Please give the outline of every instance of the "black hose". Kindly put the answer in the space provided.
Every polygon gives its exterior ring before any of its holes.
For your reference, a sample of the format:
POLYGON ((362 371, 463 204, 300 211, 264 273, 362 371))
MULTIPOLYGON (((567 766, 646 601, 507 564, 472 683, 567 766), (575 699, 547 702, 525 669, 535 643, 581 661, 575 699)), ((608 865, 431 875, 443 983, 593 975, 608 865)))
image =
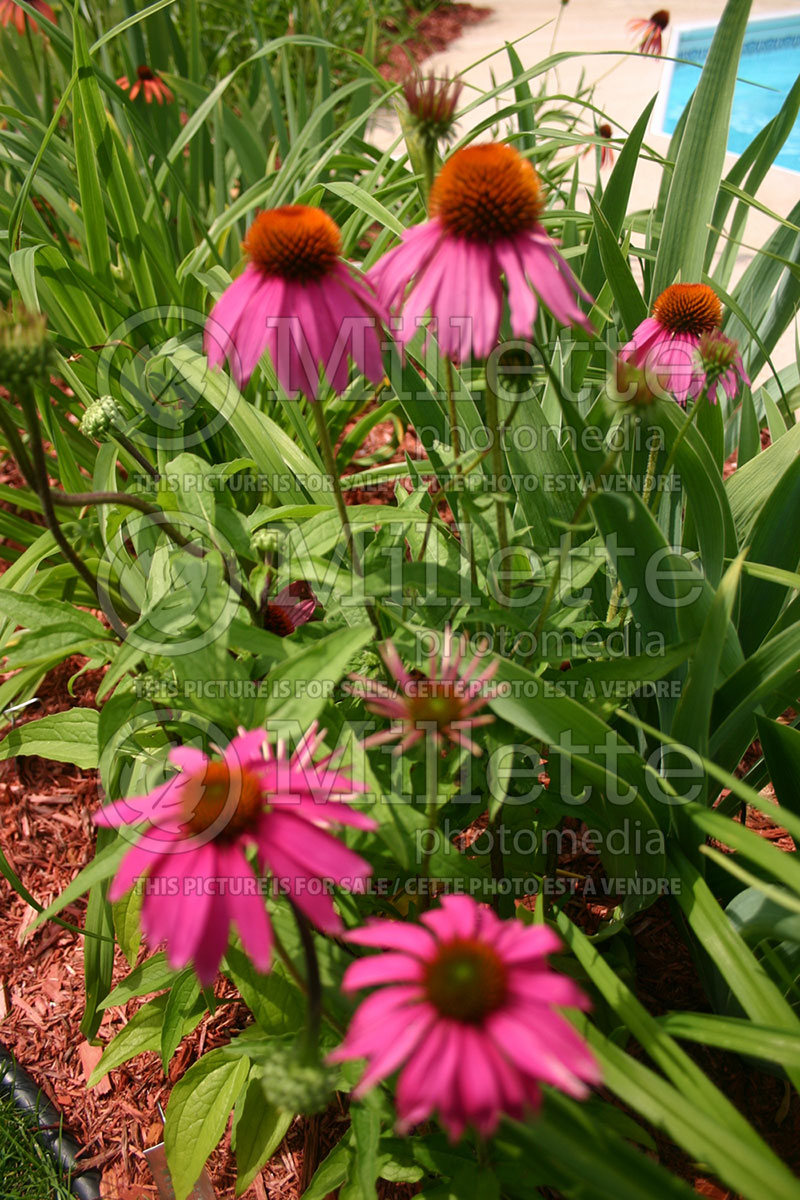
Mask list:
POLYGON ((81 1166, 77 1159, 81 1147, 72 1135, 63 1127, 63 1116, 48 1099, 26 1070, 18 1064, 13 1054, 0 1043, 0 1090, 10 1096, 21 1111, 33 1117, 39 1128, 39 1138, 59 1168, 69 1179, 72 1194, 80 1200, 100 1200, 100 1175, 96 1170, 81 1171, 81 1166))

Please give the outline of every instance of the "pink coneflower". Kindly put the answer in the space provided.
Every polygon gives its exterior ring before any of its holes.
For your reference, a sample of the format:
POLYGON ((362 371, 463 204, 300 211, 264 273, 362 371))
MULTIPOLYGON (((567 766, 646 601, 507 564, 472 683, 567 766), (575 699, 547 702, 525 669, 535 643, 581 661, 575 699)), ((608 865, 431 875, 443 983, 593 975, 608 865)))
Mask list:
POLYGON ((389 306, 403 309, 403 326, 397 337, 403 345, 413 338, 420 320, 429 311, 436 320, 438 342, 444 353, 458 363, 472 354, 485 359, 497 343, 503 311, 503 278, 507 287, 512 332, 519 338, 531 335, 540 300, 561 323, 591 328, 576 302, 576 296, 591 301, 539 222, 543 207, 540 181, 533 167, 513 148, 504 144, 480 144, 457 150, 446 162, 431 188, 428 222, 405 231, 401 243, 382 258, 368 273, 381 299, 389 306))
POLYGON ((205 331, 205 350, 212 368, 228 359, 239 388, 245 386, 266 348, 286 393, 304 392, 310 399, 319 396, 319 366, 323 366, 328 383, 339 393, 346 389, 348 378, 348 353, 365 376, 376 384, 385 378, 377 326, 388 319, 376 297, 340 256, 341 236, 337 224, 321 209, 304 205, 289 205, 259 213, 242 243, 251 263, 224 293, 211 312, 205 331))
POLYGON ((175 747, 168 756, 182 771, 144 796, 117 801, 94 813, 98 825, 116 827, 148 822, 144 834, 123 859, 110 890, 110 900, 117 900, 146 875, 141 918, 144 935, 151 946, 165 942, 169 964, 177 970, 192 961, 203 986, 212 984, 227 944, 232 923, 256 968, 264 973, 270 966, 272 935, 261 886, 244 853, 252 845, 262 871, 273 875, 276 889, 288 896, 324 932, 337 933, 342 929, 325 881, 349 886, 362 884, 372 871, 370 865, 325 830, 334 823, 371 831, 376 822, 342 802, 363 788, 331 767, 331 756, 313 761, 324 736, 313 723, 289 760, 282 742, 272 753, 263 729, 240 733, 230 742, 219 762, 188 746, 175 747))
POLYGON ((352 944, 380 948, 388 952, 360 959, 346 970, 342 987, 346 991, 387 984, 360 1004, 343 1043, 329 1058, 334 1062, 363 1058, 369 1063, 353 1095, 357 1098, 402 1066, 396 1096, 399 1129, 404 1132, 436 1111, 453 1142, 472 1124, 483 1137, 493 1133, 502 1113, 518 1120, 541 1103, 540 1084, 546 1083, 580 1099, 600 1080, 598 1068, 585 1043, 556 1008, 589 1008, 587 998, 573 981, 551 970, 545 957, 561 947, 560 938, 546 926, 525 926, 515 919, 505 921, 467 896, 444 896, 439 909, 422 914, 423 927, 377 918, 346 936, 352 944))
POLYGON ((662 51, 662 44, 663 34, 669 24, 670 16, 668 10, 656 10, 649 19, 636 19, 628 22, 628 28, 634 36, 639 51, 645 54, 660 55, 662 51))
MULTIPOLYGON (((18 33, 24 36, 28 23, 33 34, 39 30, 37 23, 13 0, 0 0, 0 23, 4 28, 13 23, 18 33)), ((30 0, 31 5, 48 21, 55 24, 56 18, 54 11, 44 0, 30 0)))
POLYGON ((129 92, 130 101, 134 101, 141 92, 146 103, 151 104, 154 100, 160 105, 173 102, 174 97, 172 92, 156 73, 146 65, 142 65, 137 68, 137 75, 132 86, 127 76, 123 76, 117 79, 117 86, 129 92))
POLYGON ((441 745, 446 739, 479 755, 483 752, 468 736, 468 730, 493 722, 494 718, 491 714, 477 715, 488 699, 486 685, 496 672, 499 663, 495 660, 477 674, 485 658, 477 653, 465 669, 461 669, 467 642, 465 636, 454 644, 450 631, 446 629, 444 646, 441 658, 431 650, 428 673, 406 670, 393 643, 389 640, 379 649, 384 662, 398 685, 394 691, 382 683, 360 675, 350 677, 359 686, 352 691, 363 698, 369 711, 394 721, 391 730, 368 736, 365 745, 375 745, 401 739, 394 753, 399 754, 429 734, 441 745))
POLYGON ((712 400, 716 398, 716 385, 719 379, 727 394, 733 396, 736 391, 736 372, 747 383, 741 358, 735 348, 724 372, 708 373, 698 357, 701 340, 719 330, 722 314, 719 298, 708 284, 672 284, 659 295, 653 306, 653 315, 640 323, 634 331, 632 340, 620 351, 620 361, 645 372, 651 389, 673 396, 681 405, 685 405, 688 397, 695 399, 708 384, 712 400))
POLYGON ((303 581, 295 581, 284 588, 272 598, 267 598, 262 602, 261 613, 263 628, 282 637, 288 636, 295 632, 298 627, 308 622, 314 614, 317 604, 317 600, 310 586, 303 581))
MULTIPOLYGON (((615 154, 610 142, 613 135, 612 125, 605 123, 601 123, 596 127, 595 136, 601 140, 599 144, 600 154, 600 169, 602 170, 613 164, 615 154)), ((596 152, 597 142, 591 142, 583 153, 583 158, 596 152)))

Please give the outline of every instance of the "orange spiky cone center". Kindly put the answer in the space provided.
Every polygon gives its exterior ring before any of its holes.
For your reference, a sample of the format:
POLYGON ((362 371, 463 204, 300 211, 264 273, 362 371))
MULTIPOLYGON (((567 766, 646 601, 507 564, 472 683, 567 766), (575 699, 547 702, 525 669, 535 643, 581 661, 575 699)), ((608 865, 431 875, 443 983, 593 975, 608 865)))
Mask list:
POLYGON ((698 336, 715 329, 721 325, 722 312, 720 301, 712 289, 706 284, 673 284, 660 294, 653 306, 653 317, 664 327, 675 333, 686 333, 698 336))
POLYGON ((253 828, 264 809, 263 795, 258 777, 255 773, 244 768, 233 768, 224 762, 209 762, 202 779, 187 787, 185 805, 185 828, 187 835, 203 835, 211 831, 214 840, 227 841, 233 840, 249 829, 253 828))
POLYGON ((511 147, 503 144, 483 144, 467 147, 454 153, 443 166, 431 190, 429 205, 430 215, 439 219, 449 232, 458 237, 490 244, 502 238, 508 238, 530 230, 537 224, 543 208, 542 190, 539 178, 532 166, 511 147))
POLYGON ((338 226, 328 215, 318 208, 302 205, 287 205, 260 213, 248 230, 243 245, 253 264, 269 275, 302 282, 319 279, 328 274, 336 264, 341 251, 341 236, 338 226))

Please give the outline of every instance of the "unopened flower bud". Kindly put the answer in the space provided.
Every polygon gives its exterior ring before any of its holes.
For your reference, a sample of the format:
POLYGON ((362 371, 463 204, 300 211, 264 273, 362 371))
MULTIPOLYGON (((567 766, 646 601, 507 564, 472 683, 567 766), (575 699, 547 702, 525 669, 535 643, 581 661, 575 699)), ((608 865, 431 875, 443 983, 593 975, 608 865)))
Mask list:
POLYGON ((739 358, 738 343, 729 338, 718 329, 705 333, 701 336, 697 350, 697 354, 709 386, 715 382, 732 367, 736 365, 739 358))
POLYGON ((432 74, 424 77, 418 70, 407 77, 403 85, 403 92, 414 125, 423 139, 433 141, 450 138, 453 133, 455 111, 463 86, 459 79, 437 78, 432 74))
POLYGON ((273 557, 278 551, 280 547, 281 538, 275 531, 268 528, 259 528, 252 534, 251 543, 254 550, 261 555, 273 557))
POLYGON ((260 1079, 267 1100, 276 1107, 292 1113, 303 1113, 309 1115, 324 1111, 330 1101, 336 1076, 335 1071, 321 1064, 308 1064, 301 1061, 295 1048, 275 1042, 270 1048, 270 1058, 261 1065, 260 1079))
POLYGON ((94 401, 88 406, 83 415, 80 426, 81 431, 88 437, 98 441, 105 438, 119 416, 119 409, 111 396, 106 395, 94 401))
POLYGON ((52 348, 47 335, 47 321, 43 314, 29 311, 18 305, 15 312, 10 304, 7 309, 0 309, 0 385, 6 388, 12 396, 34 384, 48 384, 53 356, 52 348))

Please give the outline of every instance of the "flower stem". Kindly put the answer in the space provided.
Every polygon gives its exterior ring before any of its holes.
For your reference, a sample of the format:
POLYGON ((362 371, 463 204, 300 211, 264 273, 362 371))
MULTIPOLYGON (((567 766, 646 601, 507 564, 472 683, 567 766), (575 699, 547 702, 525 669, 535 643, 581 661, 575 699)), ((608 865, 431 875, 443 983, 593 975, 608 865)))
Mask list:
MULTIPOLYGON (((660 435, 657 431, 654 435, 648 458, 642 496, 645 507, 649 506, 650 499, 656 479, 656 463, 661 447, 660 435)), ((614 588, 606 617, 606 623, 613 621, 619 613, 623 589, 621 581, 618 577, 614 588)))
POLYGON ((438 796, 439 764, 438 745, 432 728, 428 728, 425 739, 425 791, 427 807, 427 830, 428 836, 420 867, 420 880, 424 882, 421 897, 421 907, 426 910, 430 905, 432 898, 430 894, 431 862, 435 844, 438 825, 438 796))
MULTIPOLYGON (((338 513, 344 533, 353 568, 357 576, 363 580, 364 576, 363 566, 356 547, 338 472, 336 465, 330 434, 321 400, 310 402, 314 412, 324 467, 330 478, 338 513)), ((373 602, 366 601, 365 606, 379 638, 383 635, 373 602)))
POLYGON ((505 493, 505 489, 501 486, 504 474, 504 459, 501 439, 502 433, 499 421, 497 397, 487 378, 485 398, 486 414, 486 426, 491 438, 491 456, 493 479, 493 488, 495 496, 495 511, 499 545, 503 567, 506 568, 506 552, 509 546, 509 539, 505 493))
POLYGON ((29 387, 23 387, 18 396, 29 431, 33 464, 33 484, 41 502, 43 515, 48 528, 65 557, 70 562, 93 596, 98 597, 97 581, 95 577, 64 536, 54 510, 49 483, 49 476, 40 433, 40 426, 33 394, 29 387))
POLYGON ((305 915, 294 902, 290 900, 291 908, 298 930, 306 964, 306 980, 308 1007, 308 1017, 305 1041, 305 1057, 308 1062, 317 1063, 319 1056, 319 1036, 323 1011, 323 998, 318 959, 311 927, 305 915))
MULTIPOLYGON (((206 552, 179 531, 164 515, 164 510, 132 494, 121 492, 64 493, 51 489, 48 494, 55 507, 85 507, 112 504, 126 506, 133 509, 154 520, 162 531, 178 545, 196 558, 203 558, 206 552)), ((259 606, 244 586, 235 579, 235 573, 227 556, 221 553, 226 582, 237 595, 255 622, 260 619, 259 606)))
POLYGON ((451 447, 456 461, 455 468, 457 474, 461 474, 461 465, 459 461, 461 452, 460 441, 457 419, 457 409, 455 399, 455 393, 453 377, 453 365, 451 359, 445 358, 445 366, 448 404, 451 440, 451 447))
POLYGON ((701 405, 707 396, 707 385, 697 398, 680 429, 671 449, 661 474, 661 482, 654 499, 654 511, 660 498, 664 485, 670 474, 676 460, 678 451, 691 426, 699 412, 701 405))
POLYGON ((112 435, 119 444, 145 471, 148 475, 156 481, 160 478, 158 471, 126 434, 115 427, 112 430, 112 435))

